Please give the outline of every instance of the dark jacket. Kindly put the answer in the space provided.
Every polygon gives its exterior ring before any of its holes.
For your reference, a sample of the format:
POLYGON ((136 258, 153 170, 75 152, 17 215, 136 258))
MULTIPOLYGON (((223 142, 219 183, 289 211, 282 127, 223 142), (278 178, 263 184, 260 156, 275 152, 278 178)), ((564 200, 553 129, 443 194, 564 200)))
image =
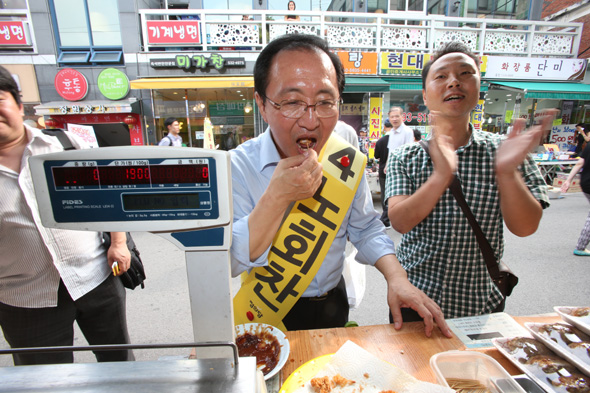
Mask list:
POLYGON ((388 143, 389 139, 389 135, 385 135, 379 139, 376 143, 374 151, 374 157, 379 160, 379 177, 385 178, 386 176, 385 172, 384 172, 389 154, 388 143))

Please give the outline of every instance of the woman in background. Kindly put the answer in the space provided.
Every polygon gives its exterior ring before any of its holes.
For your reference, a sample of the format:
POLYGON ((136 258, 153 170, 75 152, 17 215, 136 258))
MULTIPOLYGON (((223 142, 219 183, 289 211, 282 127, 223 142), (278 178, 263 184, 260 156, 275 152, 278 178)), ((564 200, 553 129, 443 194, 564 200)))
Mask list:
MULTIPOLYGON (((294 11, 296 10, 296 6, 294 1, 292 0, 290 0, 288 3, 288 10, 290 11, 294 11)), ((285 15, 285 20, 300 20, 300 17, 297 15, 285 15)))

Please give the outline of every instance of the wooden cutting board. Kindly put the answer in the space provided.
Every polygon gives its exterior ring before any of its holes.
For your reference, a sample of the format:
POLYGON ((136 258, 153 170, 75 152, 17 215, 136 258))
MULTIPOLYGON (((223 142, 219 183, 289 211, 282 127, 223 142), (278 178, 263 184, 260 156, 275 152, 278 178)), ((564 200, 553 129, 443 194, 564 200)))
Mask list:
MULTIPOLYGON (((280 374, 281 385, 289 375, 303 364, 310 360, 323 355, 334 353, 348 340, 353 341, 377 357, 399 367, 420 380, 431 382, 436 382, 435 376, 430 367, 429 360, 434 354, 450 350, 464 350, 466 346, 457 338, 446 338, 436 329, 430 338, 425 336, 423 322, 405 323, 400 331, 396 331, 392 325, 381 325, 299 331, 292 331, 285 333, 290 343, 290 355, 280 374)), ((513 376, 522 373, 506 359, 494 348, 478 350, 495 358, 513 376)), ((528 321, 552 323, 561 320, 555 313, 540 316, 518 317, 513 318, 521 324, 528 321)))

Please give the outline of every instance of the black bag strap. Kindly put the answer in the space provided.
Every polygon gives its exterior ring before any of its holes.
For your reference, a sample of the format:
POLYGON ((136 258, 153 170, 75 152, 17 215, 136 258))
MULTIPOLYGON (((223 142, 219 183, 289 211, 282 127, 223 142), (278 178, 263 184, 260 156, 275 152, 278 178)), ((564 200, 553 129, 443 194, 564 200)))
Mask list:
POLYGON ((44 134, 57 137, 59 141, 62 145, 65 151, 66 150, 74 150, 76 149, 73 145, 71 141, 68 137, 64 130, 60 129, 44 129, 42 130, 41 130, 44 134))
MULTIPOLYGON (((490 244, 472 212, 464 196, 459 178, 455 174, 453 181, 449 187, 451 192, 457 201, 473 230, 478 242, 482 254, 486 263, 487 268, 490 275, 494 279, 500 277, 500 272, 498 267, 498 263, 493 250, 490 244)), ((423 140, 419 142, 428 155, 429 153, 428 142, 423 140)))

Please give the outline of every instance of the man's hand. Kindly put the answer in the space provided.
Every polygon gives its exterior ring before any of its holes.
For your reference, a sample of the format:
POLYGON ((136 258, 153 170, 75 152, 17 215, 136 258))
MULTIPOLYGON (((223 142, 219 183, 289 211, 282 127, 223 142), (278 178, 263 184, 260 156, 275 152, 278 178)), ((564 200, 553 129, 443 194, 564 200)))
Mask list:
POLYGON ((394 254, 389 254, 380 258, 374 266, 383 274, 388 286, 387 300, 394 319, 394 326, 397 330, 401 329, 403 322, 400 308, 407 307, 414 309, 424 319, 426 336, 430 337, 434 328, 435 321, 443 334, 448 337, 453 337, 452 333, 445 320, 442 312, 440 308, 436 303, 408 281, 406 272, 402 267, 394 254))
POLYGON ((126 243, 126 232, 111 232, 111 245, 108 250, 107 255, 107 261, 110 271, 112 264, 116 261, 118 262, 119 276, 125 272, 129 269, 131 260, 130 253, 126 243))
POLYGON ((553 120, 558 110, 550 110, 547 115, 541 119, 541 123, 524 131, 525 123, 524 119, 519 119, 515 120, 513 127, 506 140, 503 141, 497 151, 495 166, 496 174, 499 176, 507 174, 512 174, 523 162, 529 153, 536 148, 551 129, 553 120))
POLYGON ((309 149, 307 155, 299 155, 282 159, 274 172, 266 193, 287 205, 294 201, 303 200, 313 196, 321 184, 322 178, 322 166, 318 161, 317 153, 313 149, 309 149))
POLYGON ((397 330, 401 329, 403 322, 401 312, 402 307, 412 308, 423 318, 425 326, 425 333, 427 337, 430 337, 434 328, 435 321, 443 334, 448 337, 452 337, 453 335, 444 318, 442 311, 438 305, 423 292, 414 286, 405 278, 397 278, 388 284, 388 302, 394 321, 394 326, 397 330))

